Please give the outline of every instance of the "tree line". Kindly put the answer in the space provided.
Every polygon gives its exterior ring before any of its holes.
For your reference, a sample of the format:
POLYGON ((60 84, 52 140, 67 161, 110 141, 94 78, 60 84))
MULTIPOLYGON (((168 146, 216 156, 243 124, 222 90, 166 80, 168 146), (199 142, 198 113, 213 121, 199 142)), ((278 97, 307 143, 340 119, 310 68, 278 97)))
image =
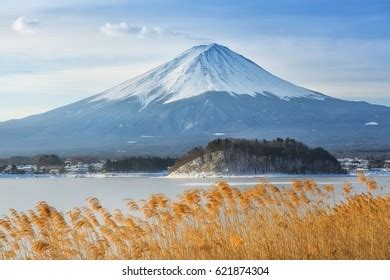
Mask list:
MULTIPOLYGON (((201 147, 197 147, 177 159, 169 157, 164 158, 155 156, 141 157, 141 156, 116 159, 106 159, 103 170, 107 172, 159 172, 167 170, 174 171, 186 164, 198 158, 201 163, 208 163, 216 161, 216 154, 223 155, 223 160, 216 163, 217 172, 228 172, 236 174, 288 173, 295 174, 342 173, 346 172, 341 167, 337 159, 324 149, 320 148, 310 148, 301 142, 288 138, 284 139, 280 138, 271 141, 263 140, 231 139, 228 138, 224 139, 217 139, 209 142, 205 148, 201 147)), ((47 166, 65 166, 64 160, 56 155, 52 154, 50 155, 41 155, 33 157, 33 163, 40 168, 47 166)), ((8 167, 4 163, 0 165, 0 174, 8 167)), ((12 172, 18 172, 14 162, 12 172)), ((12 158, 21 161, 26 161, 26 158, 12 158)), ((372 166, 382 165, 381 163, 375 162, 372 166)))
POLYGON ((166 157, 167 158, 157 157, 152 156, 150 157, 131 157, 120 159, 114 160, 108 159, 105 164, 104 168, 106 172, 159 172, 164 171, 169 169, 167 168, 174 164, 175 160, 174 158, 166 157))

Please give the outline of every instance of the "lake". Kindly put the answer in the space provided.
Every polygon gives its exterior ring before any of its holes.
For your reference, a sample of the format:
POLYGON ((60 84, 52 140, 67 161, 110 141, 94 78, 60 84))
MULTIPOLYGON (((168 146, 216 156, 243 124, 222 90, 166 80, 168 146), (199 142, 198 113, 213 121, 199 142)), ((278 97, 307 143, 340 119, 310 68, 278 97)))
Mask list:
MULTIPOLYGON (((252 186, 263 180, 282 187, 290 184, 292 180, 297 179, 305 180, 309 179, 313 179, 321 186, 329 184, 334 184, 337 191, 341 191, 343 184, 347 182, 352 183, 356 192, 361 192, 365 190, 365 187, 359 184, 356 177, 352 176, 269 176, 261 178, 238 178, 240 177, 218 179, 214 178, 179 178, 156 177, 119 177, 97 178, 20 178, 0 177, 0 216, 8 213, 8 209, 13 208, 19 211, 26 211, 34 207, 38 201, 45 201, 63 212, 74 207, 81 207, 86 205, 85 199, 89 197, 95 197, 99 199, 104 207, 111 210, 118 209, 125 209, 123 201, 126 197, 138 200, 147 198, 152 194, 159 193, 163 193, 169 197, 173 198, 185 190, 193 188, 207 188, 219 180, 224 180, 228 182, 233 186, 243 188, 252 186)), ((377 181, 380 188, 376 193, 390 194, 390 176, 373 176, 377 181)))

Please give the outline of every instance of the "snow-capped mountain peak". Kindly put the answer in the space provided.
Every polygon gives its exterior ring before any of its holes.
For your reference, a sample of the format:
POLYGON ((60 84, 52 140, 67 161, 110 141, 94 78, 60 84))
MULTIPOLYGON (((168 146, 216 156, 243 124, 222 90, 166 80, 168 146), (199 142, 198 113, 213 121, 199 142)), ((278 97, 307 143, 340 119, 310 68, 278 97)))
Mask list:
POLYGON ((330 97, 297 86, 276 77, 251 61, 223 46, 213 44, 193 47, 167 63, 102 93, 50 111, 18 120, 11 120, 0 124, 0 154, 4 156, 23 154, 61 153, 72 155, 95 153, 99 155, 103 154, 132 155, 177 155, 197 146, 202 145, 217 137, 270 139, 280 137, 286 137, 305 140, 309 145, 336 148, 388 147, 390 142, 390 108, 363 102, 353 102, 330 97))
POLYGON ((215 44, 196 46, 184 52, 172 60, 158 67, 93 97, 90 102, 101 101, 112 101, 123 100, 132 97, 137 97, 145 108, 149 103, 156 101, 160 101, 164 103, 168 103, 202 94, 208 92, 216 91, 239 95, 244 94, 254 96, 258 94, 274 95, 282 99, 288 99, 298 97, 303 97, 319 99, 323 99, 325 96, 313 92, 304 88, 294 85, 271 74, 253 62, 223 46, 215 44))

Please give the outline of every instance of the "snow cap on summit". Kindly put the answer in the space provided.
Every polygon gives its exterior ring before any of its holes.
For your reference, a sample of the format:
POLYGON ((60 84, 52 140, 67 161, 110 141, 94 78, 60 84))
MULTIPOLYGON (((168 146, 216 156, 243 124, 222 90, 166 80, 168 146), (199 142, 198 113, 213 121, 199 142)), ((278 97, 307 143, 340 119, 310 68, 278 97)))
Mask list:
POLYGON ((123 100, 132 97, 137 97, 144 107, 153 102, 158 102, 168 103, 210 92, 226 92, 233 95, 247 94, 253 96, 258 94, 271 95, 287 100, 291 98, 299 98, 304 97, 308 98, 323 99, 324 96, 304 88, 294 85, 271 74, 250 60, 224 46, 214 43, 212 44, 195 46, 182 53, 172 60, 160 66, 93 97, 90 102, 101 101, 112 101, 123 100))

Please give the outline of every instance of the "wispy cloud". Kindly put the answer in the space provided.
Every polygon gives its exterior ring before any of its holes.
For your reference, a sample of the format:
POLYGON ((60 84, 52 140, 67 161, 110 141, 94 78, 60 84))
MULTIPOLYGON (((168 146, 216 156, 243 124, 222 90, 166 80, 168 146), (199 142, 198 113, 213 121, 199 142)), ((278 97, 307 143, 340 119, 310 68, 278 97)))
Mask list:
POLYGON ((104 34, 108 36, 116 36, 128 34, 130 30, 128 25, 124 22, 117 24, 111 23, 107 23, 100 27, 100 31, 104 34))
POLYGON ((23 16, 18 18, 12 23, 12 29, 17 32, 20 33, 28 33, 30 34, 35 33, 38 31, 40 23, 38 19, 30 19, 23 16))
POLYGON ((152 27, 129 24, 127 22, 115 23, 110 23, 108 22, 100 27, 100 31, 107 36, 117 36, 134 35, 140 38, 155 38, 160 37, 177 36, 182 37, 191 38, 191 36, 187 34, 166 29, 156 26, 152 27))

